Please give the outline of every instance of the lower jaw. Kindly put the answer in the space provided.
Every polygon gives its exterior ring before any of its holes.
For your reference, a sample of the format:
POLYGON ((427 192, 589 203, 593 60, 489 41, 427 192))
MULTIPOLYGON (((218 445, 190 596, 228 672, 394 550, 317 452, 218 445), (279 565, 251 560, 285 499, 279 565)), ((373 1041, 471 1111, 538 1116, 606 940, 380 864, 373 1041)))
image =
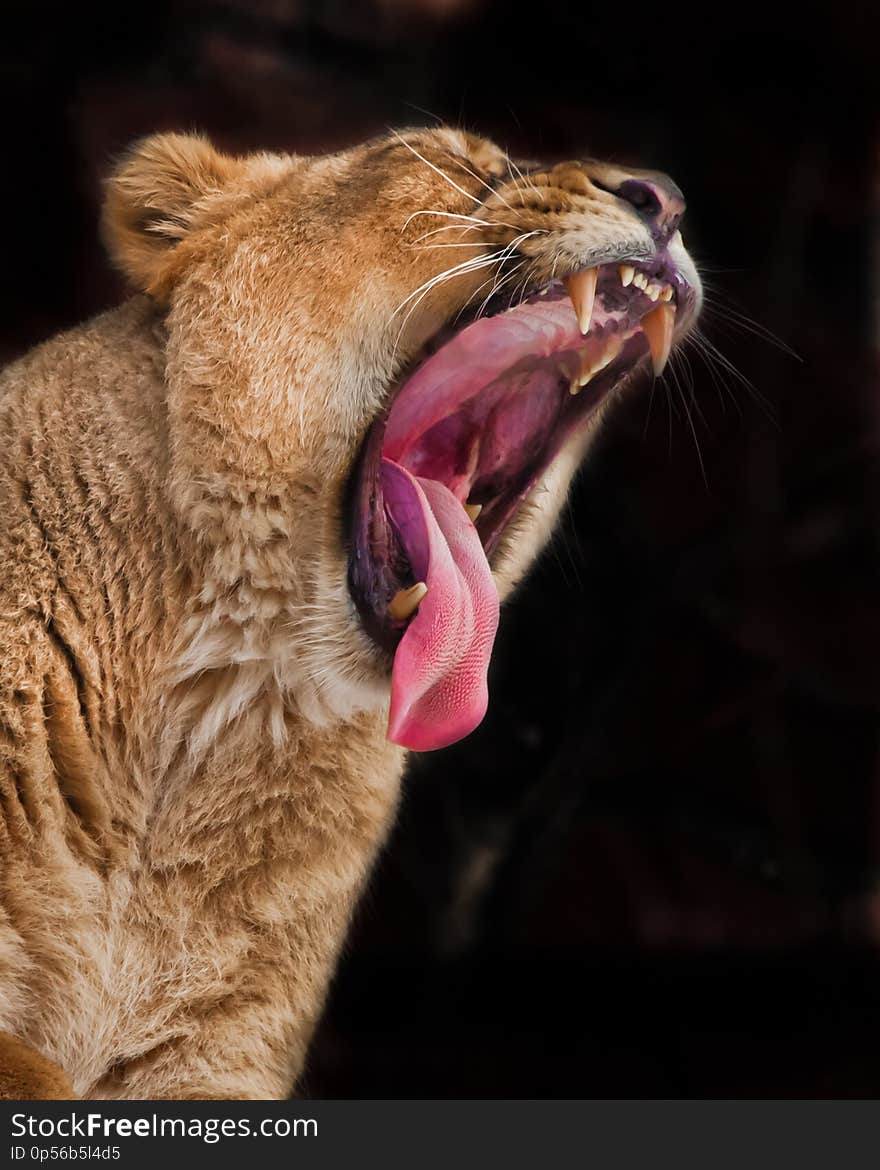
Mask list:
MULTIPOLYGON (((370 638, 389 654, 393 654, 404 629, 387 617, 387 607, 393 595, 408 582, 406 558, 386 517, 381 484, 381 471, 387 412, 374 423, 364 443, 351 482, 348 506, 353 522, 349 563, 349 587, 363 624, 370 638)), ((508 527, 563 450, 582 435, 586 440, 601 409, 640 371, 647 348, 643 335, 636 329, 623 338, 620 353, 611 366, 576 394, 571 392, 571 380, 564 363, 554 359, 560 368, 557 389, 558 417, 550 435, 535 456, 524 461, 517 475, 511 478, 502 492, 485 501, 476 496, 473 502, 483 505, 476 525, 486 557, 493 570, 508 527)))

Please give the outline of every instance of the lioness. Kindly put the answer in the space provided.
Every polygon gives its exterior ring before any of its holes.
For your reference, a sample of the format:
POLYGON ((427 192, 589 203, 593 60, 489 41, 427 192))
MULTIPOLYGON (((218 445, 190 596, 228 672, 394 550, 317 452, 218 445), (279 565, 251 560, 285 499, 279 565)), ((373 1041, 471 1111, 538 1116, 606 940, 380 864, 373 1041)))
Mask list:
POLYGON ((678 232, 684 199, 668 177, 581 160, 521 170, 492 143, 450 128, 395 133, 330 157, 223 156, 202 138, 162 134, 137 145, 108 182, 104 225, 112 255, 141 293, 120 307, 41 346, 6 371, 0 383, 0 550, 0 1090, 7 1096, 276 1098, 289 1093, 301 1068, 354 903, 394 813, 406 749, 435 750, 464 736, 482 719, 499 606, 548 538, 570 481, 609 403, 650 364, 657 375, 700 309, 700 283, 678 232))

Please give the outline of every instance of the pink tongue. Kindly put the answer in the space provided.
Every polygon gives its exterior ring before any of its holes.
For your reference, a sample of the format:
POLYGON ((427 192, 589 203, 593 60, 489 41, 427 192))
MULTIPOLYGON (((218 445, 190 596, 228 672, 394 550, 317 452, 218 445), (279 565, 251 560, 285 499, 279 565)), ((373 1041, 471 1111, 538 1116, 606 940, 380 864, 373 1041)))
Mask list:
POLYGON ((416 478, 396 463, 382 459, 382 485, 386 511, 406 551, 416 580, 425 582, 429 590, 408 626, 394 656, 388 739, 410 749, 424 751, 445 747, 469 734, 482 720, 488 703, 487 671, 499 617, 499 599, 478 534, 460 503, 445 486, 434 480, 416 478))

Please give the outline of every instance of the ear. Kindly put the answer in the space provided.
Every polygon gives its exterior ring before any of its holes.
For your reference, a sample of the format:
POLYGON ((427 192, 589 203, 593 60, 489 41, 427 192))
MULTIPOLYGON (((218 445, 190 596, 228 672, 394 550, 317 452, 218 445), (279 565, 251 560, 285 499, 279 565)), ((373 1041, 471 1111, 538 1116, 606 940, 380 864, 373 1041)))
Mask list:
POLYGON ((230 209, 230 193, 238 193, 234 182, 247 171, 248 161, 220 154, 204 137, 175 134, 160 134, 148 138, 134 145, 107 182, 103 218, 104 237, 113 259, 133 283, 143 290, 157 293, 172 252, 183 239, 194 230, 224 217, 230 209))

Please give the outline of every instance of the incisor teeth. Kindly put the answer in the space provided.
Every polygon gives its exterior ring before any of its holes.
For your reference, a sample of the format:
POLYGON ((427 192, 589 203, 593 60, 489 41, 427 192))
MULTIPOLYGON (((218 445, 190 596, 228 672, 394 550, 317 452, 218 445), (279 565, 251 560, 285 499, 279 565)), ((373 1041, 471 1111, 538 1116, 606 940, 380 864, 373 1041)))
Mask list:
POLYGON ((393 620, 404 621, 411 617, 427 594, 428 590, 427 585, 422 581, 413 586, 399 591, 392 598, 388 606, 388 613, 393 620))
POLYGON ((649 284, 646 290, 646 293, 652 301, 656 303, 660 297, 661 289, 659 285, 653 284, 649 284))
POLYGON ((661 291, 660 296, 660 300, 664 302, 670 302, 673 296, 673 288, 669 285, 665 285, 661 291))
POLYGON ((472 523, 475 522, 482 510, 482 505, 478 504, 464 503, 464 509, 472 523))
POLYGON ((642 319, 641 326, 649 344, 655 376, 659 376, 665 367, 671 350, 675 318, 675 307, 668 304, 663 304, 652 310, 642 319))
POLYGON ((646 288, 648 283, 647 278, 643 273, 636 273, 633 278, 633 284, 637 287, 643 290, 646 288))
POLYGON ((629 286, 632 282, 635 274, 635 268, 629 265, 621 265, 619 268, 619 273, 622 286, 625 287, 629 286))
POLYGON ((593 268, 581 270, 566 277, 565 284, 573 305, 577 319, 580 332, 585 336, 589 331, 592 315, 599 269, 593 268))

